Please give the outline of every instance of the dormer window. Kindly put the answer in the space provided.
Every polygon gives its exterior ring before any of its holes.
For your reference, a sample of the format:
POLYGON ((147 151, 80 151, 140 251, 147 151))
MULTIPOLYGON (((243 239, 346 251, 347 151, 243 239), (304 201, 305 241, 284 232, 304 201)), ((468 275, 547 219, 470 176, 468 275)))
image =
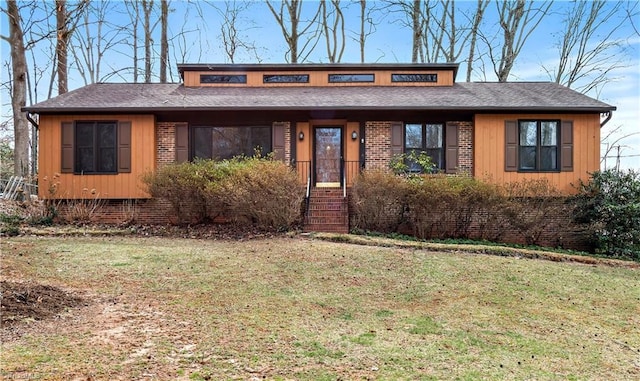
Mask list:
POLYGON ((200 83, 205 84, 224 84, 228 83, 233 84, 247 84, 247 76, 243 74, 233 75, 221 75, 201 74, 200 77, 200 83))

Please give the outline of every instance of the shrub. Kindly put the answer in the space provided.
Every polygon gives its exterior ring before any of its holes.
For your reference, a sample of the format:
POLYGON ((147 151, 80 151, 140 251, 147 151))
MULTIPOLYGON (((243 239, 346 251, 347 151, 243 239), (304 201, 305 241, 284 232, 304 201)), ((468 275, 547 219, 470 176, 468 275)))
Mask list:
POLYGON ((409 190, 408 183, 403 179, 387 171, 375 170, 369 170, 361 173, 355 180, 351 190, 352 226, 358 229, 369 230, 386 233, 396 232, 403 220, 409 190))
POLYGON ((506 199, 503 210, 503 214, 509 223, 521 236, 527 245, 535 245, 540 244, 542 236, 546 234, 546 238, 555 241, 561 241, 560 237, 563 230, 559 225, 556 216, 563 213, 558 212, 558 208, 565 208, 564 199, 558 189, 546 179, 528 179, 520 181, 509 183, 504 186, 506 199))
POLYGON ((154 173, 150 173, 144 176, 143 180, 148 187, 149 193, 154 197, 166 199, 170 204, 178 223, 201 223, 211 216, 216 214, 216 208, 207 203, 206 187, 209 183, 217 181, 227 173, 227 168, 211 160, 202 160, 191 163, 171 164, 161 168, 154 173))
POLYGON ((608 170, 593 172, 588 183, 581 182, 578 186, 579 193, 573 200, 575 207, 575 221, 589 224, 591 234, 597 247, 598 252, 605 255, 632 258, 640 261, 640 173, 633 170, 621 171, 608 170))
POLYGON ((216 182, 211 182, 206 186, 208 204, 223 205, 225 210, 235 221, 240 222, 244 219, 263 229, 287 230, 299 222, 301 218, 301 207, 304 196, 304 186, 299 183, 297 173, 290 167, 279 161, 275 161, 268 158, 251 158, 234 162, 233 169, 224 177, 216 182))
POLYGON ((146 175, 144 179, 152 196, 164 198, 168 200, 179 223, 200 223, 212 220, 219 216, 228 217, 238 223, 249 222, 263 228, 280 230, 289 228, 299 221, 301 216, 301 206, 305 190, 298 180, 297 173, 284 163, 257 156, 252 158, 240 157, 224 161, 200 160, 195 162, 169 165, 152 174, 146 175))
POLYGON ((502 231, 498 212, 504 200, 495 186, 483 183, 470 177, 464 176, 429 175, 421 177, 410 182, 411 189, 408 204, 409 218, 414 228, 414 234, 421 238, 470 238, 475 235, 479 238, 490 238, 495 239, 502 231), (471 230, 475 221, 475 233, 471 230))

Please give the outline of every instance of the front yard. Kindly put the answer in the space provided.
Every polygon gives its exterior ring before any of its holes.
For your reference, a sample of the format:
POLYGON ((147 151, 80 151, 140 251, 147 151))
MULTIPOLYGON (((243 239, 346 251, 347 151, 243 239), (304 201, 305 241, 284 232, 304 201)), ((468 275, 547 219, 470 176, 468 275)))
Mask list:
POLYGON ((640 269, 457 253, 431 252, 418 249, 365 246, 321 241, 299 237, 283 237, 242 241, 125 237, 83 237, 49 238, 19 237, 2 239, 1 276, 3 287, 0 369, 1 379, 187 379, 273 379, 277 380, 396 379, 640 379, 640 269), (47 305, 70 306, 47 315, 47 305), (32 302, 34 308, 17 308, 32 302))

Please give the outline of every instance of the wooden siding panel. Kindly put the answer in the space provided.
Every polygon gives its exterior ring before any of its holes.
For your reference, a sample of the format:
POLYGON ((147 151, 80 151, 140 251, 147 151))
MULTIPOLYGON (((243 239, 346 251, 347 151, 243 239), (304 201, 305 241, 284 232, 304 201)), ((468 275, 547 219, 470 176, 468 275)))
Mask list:
POLYGON ((39 197, 44 198, 93 198, 97 196, 101 198, 113 199, 146 198, 150 197, 141 179, 145 173, 155 170, 155 118, 151 115, 40 115, 40 121, 38 166, 39 164, 39 197), (72 173, 61 173, 62 122, 77 120, 111 120, 131 122, 131 142, 132 152, 130 173, 124 173, 104 175, 76 175, 72 173), (54 195, 49 192, 54 184, 56 189, 54 195))
POLYGON ((227 72, 205 71, 188 71, 184 73, 184 85, 188 87, 303 87, 307 86, 322 87, 369 86, 421 86, 425 87, 442 86, 452 86, 454 82, 453 70, 367 70, 364 68, 347 71, 283 71, 247 72, 239 71, 227 72), (229 83, 200 83, 200 74, 217 75, 247 75, 247 84, 229 83), (367 74, 374 74, 375 78, 374 82, 360 82, 330 83, 328 80, 328 74, 354 74, 352 73, 367 74), (309 83, 263 83, 263 74, 296 75, 309 75, 309 83), (437 74, 437 82, 391 82, 391 74, 437 74))
POLYGON ((475 126, 474 145, 474 165, 475 173, 478 178, 500 184, 528 179, 547 179, 563 193, 574 193, 575 189, 572 184, 577 184, 579 179, 588 180, 590 173, 599 169, 600 163, 600 135, 599 114, 477 114, 474 119, 475 126), (573 121, 573 146, 574 154, 573 171, 541 173, 535 173, 509 172, 505 171, 505 152, 506 143, 505 124, 506 120, 517 120, 519 119, 559 119, 563 121, 573 121))

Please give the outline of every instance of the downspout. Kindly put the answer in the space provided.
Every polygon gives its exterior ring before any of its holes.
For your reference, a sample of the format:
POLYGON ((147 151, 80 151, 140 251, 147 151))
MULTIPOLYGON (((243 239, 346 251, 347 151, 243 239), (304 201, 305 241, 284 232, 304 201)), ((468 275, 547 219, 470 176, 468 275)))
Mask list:
POLYGON ((32 163, 31 168, 31 175, 35 178, 37 171, 37 163, 38 141, 38 137, 39 125, 32 116, 31 112, 26 112, 26 119, 31 123, 32 127, 32 142, 31 159, 32 163))
POLYGON ((611 120, 612 116, 612 111, 607 111, 606 114, 607 115, 605 119, 605 120, 600 123, 600 128, 602 128, 611 120))

